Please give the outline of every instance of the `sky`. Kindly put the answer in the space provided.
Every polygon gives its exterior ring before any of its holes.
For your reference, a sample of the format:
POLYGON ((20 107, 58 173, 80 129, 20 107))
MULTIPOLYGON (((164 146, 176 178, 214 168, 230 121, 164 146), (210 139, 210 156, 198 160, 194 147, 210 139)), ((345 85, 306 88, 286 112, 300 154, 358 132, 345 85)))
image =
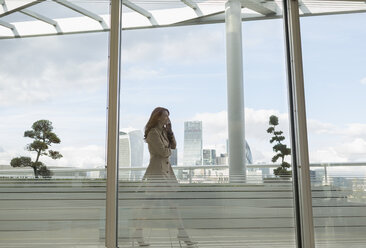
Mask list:
MULTIPOLYGON (((105 162, 108 49, 108 33, 97 33, 7 40, 0 40, 0 165, 8 164, 13 157, 31 155, 24 148, 32 140, 23 137, 24 131, 29 130, 33 122, 43 118, 52 121, 55 133, 61 138, 61 144, 51 147, 63 153, 63 158, 57 161, 41 158, 48 165, 88 168, 103 167, 105 162)), ((226 152, 227 126, 226 68, 225 45, 225 24, 210 24, 193 26, 126 31, 122 33, 121 129, 143 129, 152 110, 159 105, 170 109, 172 123, 178 144, 178 159, 182 162, 184 121, 199 120, 203 121, 203 147, 217 149, 218 154, 226 152)), ((309 149, 310 163, 366 162, 366 70, 366 50, 364 46, 366 35, 366 14, 343 15, 301 18, 301 27, 309 149)), ((270 135, 266 133, 269 116, 278 115, 280 123, 279 127, 286 136, 285 143, 290 144, 289 137, 287 95, 282 19, 274 20, 244 22, 242 27, 243 39, 244 97, 245 110, 246 138, 251 148, 254 163, 270 163, 274 153, 269 143, 270 135)), ((145 148, 145 165, 149 159, 145 148)))

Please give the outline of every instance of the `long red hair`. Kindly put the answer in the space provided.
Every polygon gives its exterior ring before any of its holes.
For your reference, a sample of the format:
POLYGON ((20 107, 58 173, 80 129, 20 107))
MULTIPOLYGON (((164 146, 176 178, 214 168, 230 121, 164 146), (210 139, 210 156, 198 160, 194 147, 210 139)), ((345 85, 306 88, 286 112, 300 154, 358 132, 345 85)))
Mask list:
POLYGON ((161 107, 158 107, 153 110, 149 119, 145 127, 144 139, 146 139, 148 134, 151 129, 157 126, 159 122, 159 118, 160 118, 164 111, 167 111, 169 115, 170 114, 169 110, 165 108, 161 107))

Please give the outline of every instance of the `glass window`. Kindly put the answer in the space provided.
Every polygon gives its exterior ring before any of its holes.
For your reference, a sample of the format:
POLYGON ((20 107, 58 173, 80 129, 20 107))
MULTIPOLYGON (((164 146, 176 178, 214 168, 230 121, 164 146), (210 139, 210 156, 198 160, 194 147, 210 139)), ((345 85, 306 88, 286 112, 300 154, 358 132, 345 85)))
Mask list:
POLYGON ((228 113, 225 30, 225 24, 202 25, 122 31, 122 64, 119 162, 120 166, 119 199, 119 247, 130 247, 132 243, 177 247, 181 244, 192 242, 200 247, 234 247, 284 246, 295 247, 295 233, 290 154, 284 155, 290 149, 283 33, 282 19, 242 22, 245 119, 245 160, 248 180, 234 183, 229 180, 228 113), (169 135, 169 130, 165 130, 163 125, 153 124, 144 141, 145 128, 155 107, 164 107, 168 109, 176 144, 172 145, 169 135), (279 152, 272 149, 276 145, 285 149, 273 163, 272 158, 279 152), (273 137, 280 142, 269 143, 273 137), (271 115, 273 124, 269 123, 271 115), (271 132, 266 131, 272 127, 271 132))
MULTIPOLYGON (((105 152, 108 50, 108 32, 101 33, 27 38, 21 39, 2 39, 0 47, 1 60, 0 75, 0 111, 1 115, 0 132, 0 231, 0 247, 74 247, 79 246, 104 247, 105 237, 105 152)), ((28 9, 50 18, 60 18, 62 10, 74 11, 52 1, 44 1, 28 9)), ((88 3, 84 1, 81 6, 87 9, 104 9, 97 14, 108 14, 109 1, 88 3)), ((15 16, 11 14, 0 20, 12 22, 24 21, 24 14, 17 12, 15 16)), ((6 1, 10 9, 12 2, 6 1)), ((43 30, 28 30, 38 32, 43 30)), ((77 5, 79 1, 72 1, 77 5)), ((35 20, 28 16, 28 20, 35 20)))
MULTIPOLYGON (((366 128, 365 107, 366 77, 364 67, 366 63, 366 52, 364 45, 366 38, 366 32, 359 24, 365 22, 365 14, 355 14, 302 18, 301 23, 307 118, 310 163, 316 247, 342 247, 351 246, 362 247, 365 243, 364 234, 366 230, 365 207, 366 139, 365 132, 366 128)), ((339 6, 335 2, 333 7, 339 6)))

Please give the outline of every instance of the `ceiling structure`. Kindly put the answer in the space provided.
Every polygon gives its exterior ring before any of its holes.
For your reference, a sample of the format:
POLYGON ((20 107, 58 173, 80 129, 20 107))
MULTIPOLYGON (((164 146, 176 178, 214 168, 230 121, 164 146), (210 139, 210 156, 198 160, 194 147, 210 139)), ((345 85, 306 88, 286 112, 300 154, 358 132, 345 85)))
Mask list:
MULTIPOLYGON (((109 31, 110 20, 109 11, 110 0, 0 0, 0 39, 7 39, 40 36, 109 31)), ((225 22, 225 6, 226 0, 122 0, 122 30, 128 30, 137 29, 215 23, 225 22)), ((366 12, 366 2, 358 0, 346 1, 331 0, 327 1, 313 0, 299 0, 300 16, 309 16, 366 12)), ((282 1, 276 0, 241 0, 242 4, 242 21, 260 20, 274 18, 282 18, 282 1)))

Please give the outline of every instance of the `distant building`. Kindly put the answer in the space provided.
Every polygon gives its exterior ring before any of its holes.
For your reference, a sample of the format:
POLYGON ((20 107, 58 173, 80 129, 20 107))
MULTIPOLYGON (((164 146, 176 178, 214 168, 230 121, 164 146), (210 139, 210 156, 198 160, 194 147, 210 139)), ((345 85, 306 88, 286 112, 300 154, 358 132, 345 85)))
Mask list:
POLYGON ((215 165, 216 163, 216 150, 212 149, 203 149, 203 165, 215 165))
POLYGON ((220 154, 220 156, 216 157, 216 164, 219 165, 228 165, 228 155, 226 154, 220 154))
POLYGON ((128 133, 122 132, 120 132, 119 135, 119 167, 122 168, 130 168, 131 166, 131 154, 130 141, 128 133))
POLYGON ((184 123, 184 153, 183 164, 187 166, 200 165, 202 165, 202 121, 188 121, 184 123))
POLYGON ((324 179, 325 179, 324 177, 325 175, 324 170, 320 169, 316 170, 310 170, 310 178, 312 185, 324 185, 326 183, 324 179))
POLYGON ((142 167, 143 163, 143 152, 144 148, 143 139, 143 133, 139 130, 136 130, 128 132, 120 132, 119 139, 119 168, 131 168, 142 167))
POLYGON ((172 166, 176 166, 178 161, 178 154, 177 149, 173 149, 171 150, 170 163, 172 166))
POLYGON ((141 167, 143 166, 143 162, 144 144, 143 135, 142 131, 138 130, 135 130, 128 133, 129 135, 130 140, 131 156, 131 166, 132 168, 141 167))
POLYGON ((245 149, 246 160, 246 164, 253 164, 253 160, 251 150, 249 145, 247 141, 245 141, 246 151, 245 149))
POLYGON ((332 177, 332 183, 331 183, 334 187, 338 188, 353 189, 353 183, 351 179, 343 177, 332 177))
MULTIPOLYGON (((139 130, 133 130, 135 131, 125 132, 121 131, 119 137, 119 168, 137 168, 143 166, 143 156, 144 148, 143 137, 143 133, 139 130)), ((120 178, 128 179, 132 180, 139 179, 144 175, 144 171, 137 171, 133 170, 125 173, 123 170, 120 174, 120 178)))
MULTIPOLYGON (((92 174, 91 173, 92 169, 88 169, 71 167, 51 166, 47 166, 47 167, 53 174, 51 178, 55 179, 60 178, 100 178, 100 173, 102 172, 98 169, 96 169, 96 173, 92 174)), ((9 166, 3 166, 5 167, 0 166, 0 168, 5 168, 1 170, 0 171, 0 177, 11 178, 34 178, 34 173, 33 168, 29 167, 13 167, 9 166)))
POLYGON ((262 172, 262 176, 263 178, 270 177, 272 174, 273 176, 272 170, 269 169, 271 168, 260 168, 260 169, 262 172))

